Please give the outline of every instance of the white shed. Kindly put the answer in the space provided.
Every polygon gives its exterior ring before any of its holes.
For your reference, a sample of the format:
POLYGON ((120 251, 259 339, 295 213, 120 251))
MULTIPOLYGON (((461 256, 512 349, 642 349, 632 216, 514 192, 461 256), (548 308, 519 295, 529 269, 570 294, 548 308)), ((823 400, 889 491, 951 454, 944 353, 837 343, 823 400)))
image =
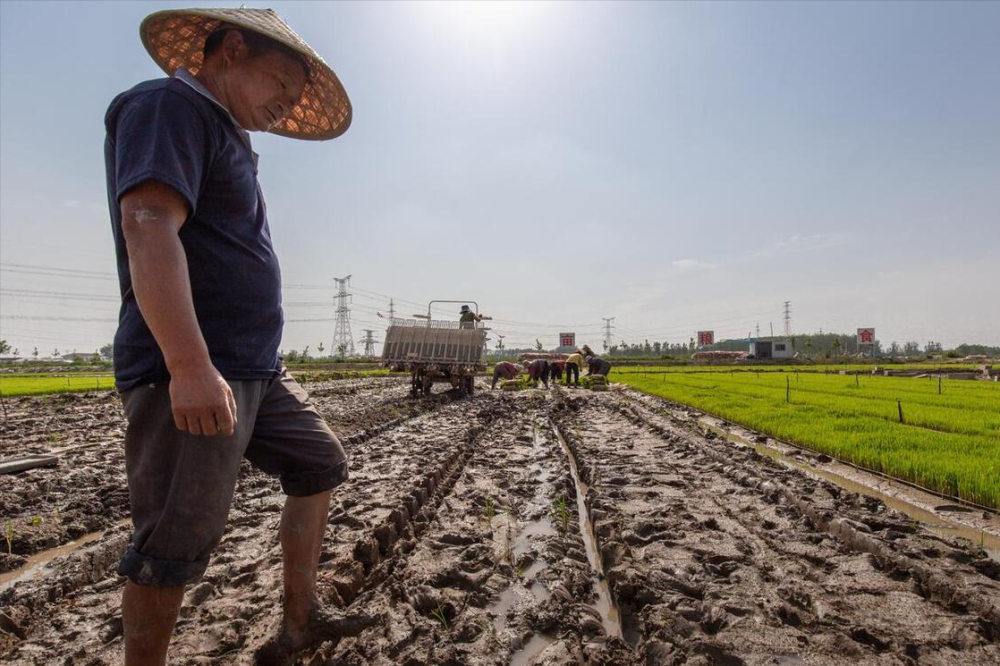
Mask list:
POLYGON ((770 358, 783 359, 789 359, 793 357, 792 345, 790 339, 778 339, 774 340, 756 340, 750 343, 750 354, 757 359, 766 359, 770 358))

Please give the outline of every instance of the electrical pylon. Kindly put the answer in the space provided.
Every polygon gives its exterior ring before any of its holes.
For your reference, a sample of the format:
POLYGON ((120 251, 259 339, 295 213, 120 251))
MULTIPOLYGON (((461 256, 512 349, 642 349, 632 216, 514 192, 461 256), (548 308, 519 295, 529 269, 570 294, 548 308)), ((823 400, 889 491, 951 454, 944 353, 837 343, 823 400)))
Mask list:
POLYGON ((373 357, 375 354, 374 345, 378 342, 373 336, 375 331, 371 329, 363 329, 365 335, 359 342, 364 343, 364 349, 363 356, 368 357, 373 357))
POLYGON ((354 355, 355 348, 350 326, 350 314, 349 301, 351 294, 347 291, 352 275, 342 278, 333 278, 338 285, 338 292, 335 297, 337 302, 336 313, 336 322, 331 351, 338 356, 354 355))

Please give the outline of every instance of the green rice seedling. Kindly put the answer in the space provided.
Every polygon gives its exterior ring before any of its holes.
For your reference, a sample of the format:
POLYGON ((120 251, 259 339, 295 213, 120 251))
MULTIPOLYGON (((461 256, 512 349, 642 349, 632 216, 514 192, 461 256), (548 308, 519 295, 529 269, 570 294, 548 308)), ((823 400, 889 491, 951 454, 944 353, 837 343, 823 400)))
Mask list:
POLYGON ((6 526, 5 535, 8 555, 12 555, 12 545, 14 534, 14 525, 12 520, 8 520, 6 526))
POLYGON ((563 495, 553 503, 553 514, 559 524, 561 532, 565 533, 568 528, 570 515, 568 508, 567 499, 565 495, 563 495))
POLYGON ((487 498, 484 509, 485 517, 488 523, 492 524, 492 521, 496 514, 496 508, 492 498, 487 498))
POLYGON ((432 611, 431 616, 441 624, 443 630, 447 632, 449 629, 449 625, 445 610, 443 605, 439 603, 436 609, 432 611))
POLYGON ((44 521, 43 517, 39 515, 35 515, 32 519, 31 524, 33 526, 37 526, 42 525, 44 521))

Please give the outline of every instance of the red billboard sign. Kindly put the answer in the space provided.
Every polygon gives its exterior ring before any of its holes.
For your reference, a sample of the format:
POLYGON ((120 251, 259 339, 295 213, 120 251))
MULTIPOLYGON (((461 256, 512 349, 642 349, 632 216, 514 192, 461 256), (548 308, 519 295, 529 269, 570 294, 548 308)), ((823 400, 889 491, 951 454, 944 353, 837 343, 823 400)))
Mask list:
POLYGON ((700 347, 709 346, 714 344, 714 331, 698 331, 697 334, 698 346, 700 347))
POLYGON ((857 328, 857 345, 873 345, 875 342, 875 328, 857 328))
POLYGON ((559 333, 559 347, 576 347, 575 337, 575 333, 571 332, 566 333, 559 333))

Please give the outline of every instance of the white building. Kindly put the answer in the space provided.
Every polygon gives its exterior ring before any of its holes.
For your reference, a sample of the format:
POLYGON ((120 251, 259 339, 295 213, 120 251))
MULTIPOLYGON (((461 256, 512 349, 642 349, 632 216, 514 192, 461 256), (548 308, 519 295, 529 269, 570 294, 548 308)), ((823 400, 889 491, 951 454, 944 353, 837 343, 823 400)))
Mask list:
POLYGON ((767 359, 771 358, 780 359, 789 359, 793 357, 793 353, 791 341, 787 339, 763 340, 755 340, 750 343, 750 352, 751 356, 757 359, 767 359))

